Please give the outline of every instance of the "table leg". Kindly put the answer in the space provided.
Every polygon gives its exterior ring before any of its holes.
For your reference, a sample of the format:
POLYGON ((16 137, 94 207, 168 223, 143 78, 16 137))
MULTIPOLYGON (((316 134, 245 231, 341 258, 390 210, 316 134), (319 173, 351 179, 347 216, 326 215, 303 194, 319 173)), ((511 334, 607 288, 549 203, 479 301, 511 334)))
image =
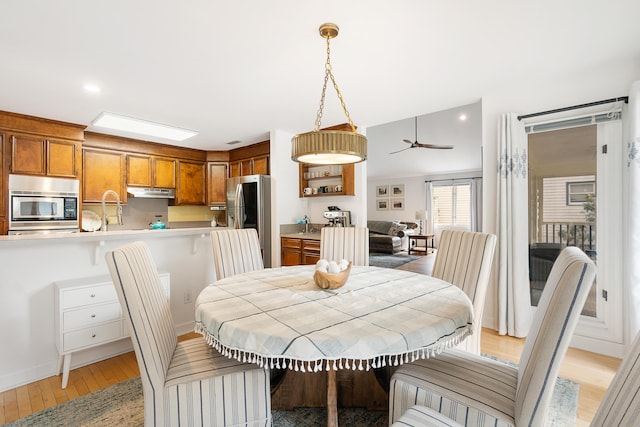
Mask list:
POLYGON ((337 375, 336 370, 330 369, 327 373, 327 427, 338 427, 337 399, 337 375))

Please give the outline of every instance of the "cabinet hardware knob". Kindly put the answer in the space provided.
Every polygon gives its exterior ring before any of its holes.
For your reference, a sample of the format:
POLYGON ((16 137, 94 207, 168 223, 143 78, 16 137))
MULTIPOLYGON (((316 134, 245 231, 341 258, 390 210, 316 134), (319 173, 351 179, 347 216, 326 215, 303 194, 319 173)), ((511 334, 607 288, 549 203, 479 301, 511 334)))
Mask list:
POLYGON ((95 338, 96 336, 96 334, 92 334, 92 338, 95 338))
POLYGON ((89 317, 94 318, 97 316, 94 314, 93 314, 89 317))

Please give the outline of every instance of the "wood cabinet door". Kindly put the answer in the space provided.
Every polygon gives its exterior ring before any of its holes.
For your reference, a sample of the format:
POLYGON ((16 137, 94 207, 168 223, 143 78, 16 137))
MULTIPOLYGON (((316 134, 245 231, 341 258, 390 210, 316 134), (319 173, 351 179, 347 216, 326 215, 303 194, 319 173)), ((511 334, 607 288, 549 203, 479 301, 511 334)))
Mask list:
POLYGON ((253 160, 251 159, 240 160, 240 174, 243 176, 252 175, 254 174, 253 169, 253 160))
POLYGON ((301 254, 299 250, 294 250, 286 248, 282 249, 282 253, 281 266, 288 266, 301 265, 301 254))
POLYGON ((262 156, 253 158, 253 169, 252 173, 255 174, 270 175, 269 162, 269 156, 262 156))
POLYGON ((135 186, 152 187, 152 165, 150 156, 138 155, 127 155, 126 160, 126 179, 127 185, 135 186))
MULTIPOLYGON (((122 203, 126 203, 125 164, 126 166, 125 154, 120 152, 89 149, 83 149, 83 178, 82 182, 83 192, 83 202, 88 203, 100 203, 103 195, 106 190, 115 190, 119 195, 122 203)), ((109 198, 109 203, 113 203, 113 199, 109 198)))
POLYGON ((236 177, 241 176, 241 169, 240 162, 231 162, 230 165, 230 177, 236 177))
POLYGON ((80 146, 78 142, 63 141, 57 140, 47 140, 46 149, 47 147, 46 160, 46 172, 48 176, 67 177, 74 178, 78 176, 79 169, 78 165, 80 146))
POLYGON ((176 189, 176 160, 170 158, 154 157, 153 160, 154 164, 153 173, 153 186, 157 188, 165 188, 176 189))
POLYGON ((17 135, 10 136, 11 154, 11 173, 17 174, 40 175, 45 175, 46 171, 45 164, 45 140, 41 138, 29 136, 17 135))
POLYGON ((178 186, 175 200, 177 205, 206 205, 205 195, 206 175, 206 167, 204 162, 181 161, 178 162, 178 186))
POLYGON ((227 163, 222 163, 208 162, 207 187, 207 200, 209 205, 218 205, 226 203, 226 193, 227 171, 227 163))

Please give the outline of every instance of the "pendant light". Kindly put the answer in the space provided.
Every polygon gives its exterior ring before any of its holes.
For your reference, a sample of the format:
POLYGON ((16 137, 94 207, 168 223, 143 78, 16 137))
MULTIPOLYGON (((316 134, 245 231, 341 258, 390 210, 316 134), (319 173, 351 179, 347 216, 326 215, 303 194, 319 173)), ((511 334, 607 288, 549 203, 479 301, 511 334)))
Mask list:
POLYGON ((343 164, 356 163, 366 160, 367 154, 367 141, 366 137, 358 133, 347 110, 342 96, 331 70, 330 55, 330 40, 338 35, 339 29, 336 24, 326 23, 320 26, 319 31, 321 36, 327 40, 327 58, 325 66, 325 75, 319 109, 317 113, 314 130, 309 132, 296 135, 292 138, 292 160, 302 163, 323 165, 330 164, 343 164), (352 131, 340 130, 320 130, 327 83, 330 77, 342 106, 345 115, 352 131))

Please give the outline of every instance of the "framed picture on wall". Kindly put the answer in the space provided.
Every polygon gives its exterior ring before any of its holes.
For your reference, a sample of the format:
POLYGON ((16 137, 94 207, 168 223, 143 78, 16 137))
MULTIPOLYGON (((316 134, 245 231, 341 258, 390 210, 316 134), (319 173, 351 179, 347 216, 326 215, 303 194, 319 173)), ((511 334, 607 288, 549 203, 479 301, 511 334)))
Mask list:
POLYGON ((389 187, 388 185, 384 185, 382 186, 376 186, 376 197, 388 197, 389 195, 389 187))
POLYGON ((396 199, 391 199, 391 203, 390 201, 391 206, 391 210, 404 210, 404 198, 394 198, 396 199))
POLYGON ((390 188, 390 196, 393 197, 404 197, 405 193, 404 188, 404 184, 399 184, 401 185, 391 185, 390 188))
POLYGON ((377 209, 375 210, 380 210, 378 211, 385 210, 389 210, 389 199, 378 199, 377 201, 376 199, 377 206, 376 204, 377 209))

